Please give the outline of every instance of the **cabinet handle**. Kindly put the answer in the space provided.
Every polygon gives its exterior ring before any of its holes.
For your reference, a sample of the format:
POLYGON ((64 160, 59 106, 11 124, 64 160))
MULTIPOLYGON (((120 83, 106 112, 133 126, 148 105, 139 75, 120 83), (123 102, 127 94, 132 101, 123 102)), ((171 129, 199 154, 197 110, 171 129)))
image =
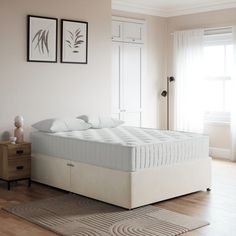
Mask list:
POLYGON ((24 169, 24 166, 17 166, 16 168, 17 170, 21 170, 24 169))
POLYGON ((126 112, 126 110, 125 109, 121 109, 120 112, 126 112))
POLYGON ((67 166, 72 167, 74 167, 74 164, 67 163, 67 166))
POLYGON ((19 155, 23 154, 24 152, 24 150, 16 150, 16 154, 19 155))

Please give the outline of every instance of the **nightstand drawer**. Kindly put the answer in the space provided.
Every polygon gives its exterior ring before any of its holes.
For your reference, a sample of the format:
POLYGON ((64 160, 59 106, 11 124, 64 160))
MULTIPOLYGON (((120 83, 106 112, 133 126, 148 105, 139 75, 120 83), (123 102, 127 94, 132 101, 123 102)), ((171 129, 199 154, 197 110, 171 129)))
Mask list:
POLYGON ((8 161, 8 180, 17 179, 26 178, 30 177, 31 165, 31 159, 28 157, 23 157, 21 158, 17 158, 9 160, 8 161))
POLYGON ((8 148, 7 153, 8 153, 8 157, 16 157, 26 155, 30 155, 31 153, 31 149, 29 145, 23 145, 25 146, 17 147, 18 146, 14 147, 8 148))

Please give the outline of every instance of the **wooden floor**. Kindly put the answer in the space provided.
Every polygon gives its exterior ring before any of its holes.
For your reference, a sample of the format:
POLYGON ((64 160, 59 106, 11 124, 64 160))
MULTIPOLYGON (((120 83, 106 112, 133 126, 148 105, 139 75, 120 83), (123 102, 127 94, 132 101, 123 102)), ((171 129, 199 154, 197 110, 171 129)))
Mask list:
MULTIPOLYGON (((154 204, 163 208, 204 219, 210 222, 210 225, 194 231, 185 234, 183 235, 190 236, 232 236, 236 235, 236 163, 220 161, 213 161, 213 183, 211 192, 201 192, 154 204)), ((6 191, 6 183, 0 181, 0 207, 9 206, 13 204, 41 199, 64 194, 64 192, 59 190, 42 185, 33 183, 31 188, 27 188, 27 182, 19 182, 13 186, 11 191, 6 191)), ((56 235, 36 225, 30 223, 3 211, 4 210, 0 210, 0 236, 54 236, 56 235)))

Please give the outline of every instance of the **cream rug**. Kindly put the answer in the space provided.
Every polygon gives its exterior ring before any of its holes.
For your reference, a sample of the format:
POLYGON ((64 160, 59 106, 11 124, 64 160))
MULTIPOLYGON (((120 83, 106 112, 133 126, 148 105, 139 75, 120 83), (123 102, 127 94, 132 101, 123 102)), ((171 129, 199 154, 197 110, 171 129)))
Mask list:
POLYGON ((131 210, 127 210, 91 199, 72 194, 67 194, 62 196, 39 201, 23 204, 3 209, 9 212, 63 236, 171 236, 178 235, 203 226, 208 225, 208 222, 153 206, 147 206, 131 210))

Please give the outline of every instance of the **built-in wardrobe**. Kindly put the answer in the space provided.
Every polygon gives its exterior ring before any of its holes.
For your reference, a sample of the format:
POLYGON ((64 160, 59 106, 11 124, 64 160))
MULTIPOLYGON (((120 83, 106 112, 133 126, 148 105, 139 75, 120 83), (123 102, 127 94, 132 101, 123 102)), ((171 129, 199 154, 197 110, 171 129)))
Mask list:
POLYGON ((144 60, 145 38, 145 22, 141 20, 136 20, 117 17, 113 17, 112 26, 112 116, 119 119, 124 120, 126 125, 131 126, 142 126, 142 85, 144 81, 144 60))

